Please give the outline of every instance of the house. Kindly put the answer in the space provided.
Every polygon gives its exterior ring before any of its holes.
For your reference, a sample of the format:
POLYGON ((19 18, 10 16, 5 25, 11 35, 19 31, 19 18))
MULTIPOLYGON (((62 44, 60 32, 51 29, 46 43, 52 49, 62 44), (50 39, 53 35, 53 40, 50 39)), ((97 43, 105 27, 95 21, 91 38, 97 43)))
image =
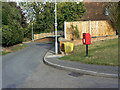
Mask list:
POLYGON ((77 25, 78 27, 80 38, 82 38, 82 33, 90 33, 91 35, 91 37, 102 36, 106 36, 115 35, 117 34, 117 30, 115 30, 113 25, 111 21, 109 19, 107 6, 109 5, 109 2, 82 2, 85 3, 86 11, 85 15, 81 17, 78 21, 70 22, 65 22, 64 25, 64 33, 65 39, 70 40, 74 39, 73 38, 72 29, 71 30, 71 25, 75 26, 77 25))
POLYGON ((86 11, 85 16, 84 16, 79 20, 108 20, 108 14, 106 14, 106 6, 110 5, 109 4, 108 2, 83 2, 85 3, 86 11))
POLYGON ((86 33, 90 33, 92 38, 91 41, 94 42, 101 40, 112 39, 117 38, 116 33, 117 35, 116 31, 117 32, 114 28, 114 25, 113 27, 111 20, 110 22, 107 10, 107 6, 109 5, 109 2, 82 2, 85 3, 86 11, 85 15, 81 17, 78 21, 70 22, 64 22, 64 38, 60 38, 59 40, 60 42, 60 49, 59 49, 61 52, 64 51, 64 43, 66 42, 70 42, 74 44, 74 45, 78 45, 83 43, 82 41, 83 35, 81 34, 86 33), (71 25, 75 26, 77 25, 79 32, 80 38, 78 39, 72 39, 74 38, 72 30, 71 25))

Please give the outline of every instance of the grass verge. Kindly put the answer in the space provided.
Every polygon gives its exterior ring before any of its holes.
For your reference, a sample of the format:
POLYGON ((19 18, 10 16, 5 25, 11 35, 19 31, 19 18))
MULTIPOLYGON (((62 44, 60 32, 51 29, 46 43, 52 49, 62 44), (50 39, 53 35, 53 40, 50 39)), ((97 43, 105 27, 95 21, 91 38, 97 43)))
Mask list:
POLYGON ((18 51, 25 48, 27 46, 24 44, 17 44, 19 45, 15 45, 10 47, 5 48, 5 50, 3 50, 0 54, 1 55, 6 55, 10 53, 18 51))
POLYGON ((85 52, 86 54, 85 50, 86 46, 84 45, 75 46, 74 49, 73 54, 71 55, 65 56, 58 59, 62 60, 77 61, 82 63, 91 64, 103 65, 118 66, 118 39, 111 39, 113 40, 108 40, 95 42, 90 45, 89 46, 89 53, 88 57, 85 57, 85 52))
POLYGON ((24 37, 23 42, 28 42, 32 40, 29 38, 25 38, 24 37))

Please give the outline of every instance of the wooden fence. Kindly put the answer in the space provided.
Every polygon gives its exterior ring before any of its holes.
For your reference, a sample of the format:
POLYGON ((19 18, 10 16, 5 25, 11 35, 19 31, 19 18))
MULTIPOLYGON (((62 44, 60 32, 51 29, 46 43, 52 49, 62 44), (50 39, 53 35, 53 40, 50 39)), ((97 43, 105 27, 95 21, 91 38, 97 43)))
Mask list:
POLYGON ((76 26, 77 25, 79 32, 80 38, 84 37, 83 36, 82 33, 90 33, 91 35, 91 37, 98 36, 105 36, 109 35, 107 36, 111 35, 115 35, 115 33, 113 32, 115 32, 113 27, 111 23, 110 23, 106 20, 102 20, 98 21, 83 21, 69 22, 65 22, 65 31, 64 31, 66 39, 68 40, 72 40, 70 39, 74 38, 72 26, 71 28, 71 25, 76 26))
MULTIPOLYGON (((53 32, 49 33, 46 33, 34 34, 34 40, 43 39, 41 38, 50 37, 54 37, 55 35, 55 33, 53 32)), ((58 31, 57 35, 62 36, 63 35, 63 31, 58 31)))

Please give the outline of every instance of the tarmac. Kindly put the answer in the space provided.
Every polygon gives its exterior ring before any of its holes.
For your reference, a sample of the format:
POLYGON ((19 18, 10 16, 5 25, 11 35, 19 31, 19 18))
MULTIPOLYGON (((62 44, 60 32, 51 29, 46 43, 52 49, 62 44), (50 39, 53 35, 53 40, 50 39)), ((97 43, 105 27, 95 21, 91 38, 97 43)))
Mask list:
POLYGON ((85 64, 78 62, 69 61, 61 60, 58 59, 63 56, 59 55, 55 55, 54 50, 54 48, 53 48, 49 50, 44 57, 43 62, 48 65, 53 67, 66 70, 74 72, 77 72, 82 74, 96 76, 107 77, 114 78, 118 78, 118 67, 116 66, 109 66, 99 65, 89 64, 85 64))

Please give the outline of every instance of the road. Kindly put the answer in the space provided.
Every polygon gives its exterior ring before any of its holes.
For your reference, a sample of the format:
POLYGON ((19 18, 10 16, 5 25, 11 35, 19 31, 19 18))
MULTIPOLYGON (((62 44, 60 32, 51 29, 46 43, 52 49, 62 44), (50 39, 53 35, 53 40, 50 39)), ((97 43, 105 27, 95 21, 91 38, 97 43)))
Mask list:
POLYGON ((24 81, 35 69, 36 68, 41 64, 42 59, 45 54, 49 49, 52 45, 52 44, 36 43, 29 43, 28 45, 27 43, 27 48, 26 48, 23 50, 7 55, 2 57, 2 75, 3 87, 15 87, 24 81))
POLYGON ((63 70, 58 69, 45 65, 42 60, 43 60, 43 57, 48 50, 52 47, 52 44, 48 44, 40 42, 35 42, 37 43, 30 43, 26 44, 27 46, 28 47, 20 51, 6 55, 2 57, 2 87, 5 88, 100 88, 117 88, 118 86, 118 80, 114 78, 108 78, 92 76, 75 73, 63 70))

